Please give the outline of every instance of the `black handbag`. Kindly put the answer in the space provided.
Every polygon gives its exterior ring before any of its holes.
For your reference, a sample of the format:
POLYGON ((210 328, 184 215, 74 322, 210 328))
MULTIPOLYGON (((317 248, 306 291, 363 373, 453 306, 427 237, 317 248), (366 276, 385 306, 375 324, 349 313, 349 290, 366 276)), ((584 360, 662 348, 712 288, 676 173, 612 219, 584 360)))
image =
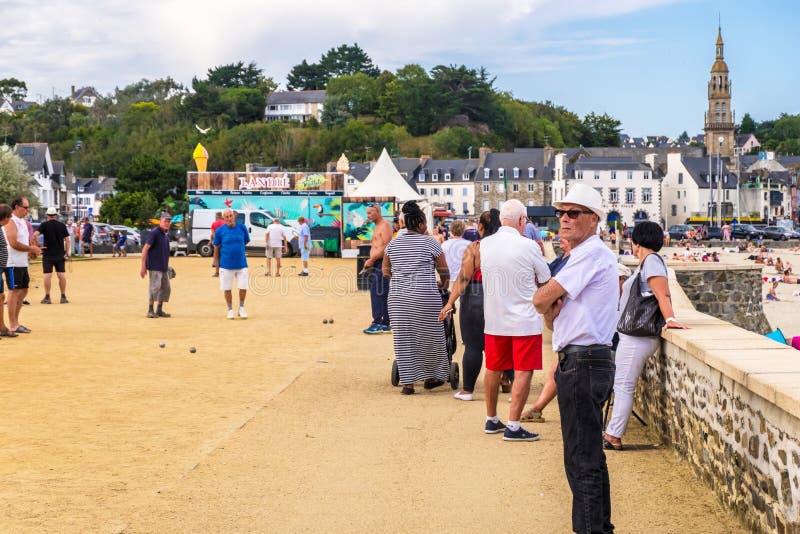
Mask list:
POLYGON ((652 337, 659 336, 661 331, 665 324, 665 319, 660 309, 658 301, 654 294, 643 296, 641 292, 641 268, 636 280, 631 288, 628 300, 618 322, 617 331, 622 334, 637 337, 652 337))

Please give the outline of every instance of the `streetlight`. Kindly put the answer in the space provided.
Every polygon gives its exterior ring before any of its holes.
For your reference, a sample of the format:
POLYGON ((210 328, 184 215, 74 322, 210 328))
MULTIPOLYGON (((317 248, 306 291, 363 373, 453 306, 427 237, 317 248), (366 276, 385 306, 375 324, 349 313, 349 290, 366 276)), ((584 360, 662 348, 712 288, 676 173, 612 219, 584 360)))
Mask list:
POLYGON ((75 145, 75 149, 72 153, 74 154, 74 171, 75 207, 75 215, 76 221, 79 217, 78 208, 79 204, 78 195, 78 152, 82 149, 83 145, 81 140, 76 140, 75 145))
POLYGON ((718 226, 721 227, 722 225, 722 216, 721 212, 722 198, 722 181, 721 150, 722 146, 725 139, 722 135, 718 139, 719 145, 717 157, 717 173, 718 189, 717 208, 717 212, 718 226))

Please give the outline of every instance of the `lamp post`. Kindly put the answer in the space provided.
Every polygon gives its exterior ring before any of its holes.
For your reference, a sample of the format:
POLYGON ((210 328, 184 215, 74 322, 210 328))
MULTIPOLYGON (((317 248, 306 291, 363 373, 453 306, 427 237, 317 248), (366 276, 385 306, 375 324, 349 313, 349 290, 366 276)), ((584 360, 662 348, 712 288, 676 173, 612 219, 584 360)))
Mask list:
POLYGON ((79 210, 78 187, 78 173, 79 169, 78 162, 78 153, 82 148, 82 141, 77 139, 75 143, 74 158, 74 186, 75 215, 76 221, 79 217, 79 210))
POLYGON ((722 145, 725 139, 722 135, 718 139, 719 144, 717 158, 717 180, 718 186, 717 209, 717 213, 718 227, 722 227, 722 216, 721 212, 722 198, 722 176, 721 151, 722 145))

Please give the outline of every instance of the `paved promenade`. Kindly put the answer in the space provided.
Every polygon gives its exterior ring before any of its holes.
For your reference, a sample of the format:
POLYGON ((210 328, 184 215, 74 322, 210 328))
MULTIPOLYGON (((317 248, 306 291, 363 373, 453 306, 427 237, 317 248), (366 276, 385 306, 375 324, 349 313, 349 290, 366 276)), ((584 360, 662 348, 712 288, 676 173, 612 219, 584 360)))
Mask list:
MULTIPOLYGON (((191 532, 493 532, 570 532, 570 495, 563 471, 557 404, 544 411, 547 421, 534 427, 543 437, 536 443, 508 443, 483 433, 483 391, 478 389, 476 402, 455 401, 447 388, 403 398, 390 384, 391 336, 368 337, 360 332, 369 320, 368 295, 354 290, 355 260, 313 259, 310 278, 296 278, 293 259, 281 279, 263 277, 262 259, 250 258, 254 283, 247 304, 250 320, 225 321, 223 299, 206 258, 177 258, 170 319, 146 319, 146 282, 138 278, 139 257, 75 262, 68 274, 70 305, 40 305, 41 289, 33 289, 21 321, 35 332, 22 338, 1 340, 0 437, 0 531, 191 532)), ((624 440, 631 450, 608 454, 612 486, 613 520, 619 532, 737 532, 744 531, 668 448, 659 446, 635 420, 624 440)), ((535 372, 532 397, 539 393, 545 375, 535 372)), ((501 402, 501 414, 505 420, 508 404, 501 402)))

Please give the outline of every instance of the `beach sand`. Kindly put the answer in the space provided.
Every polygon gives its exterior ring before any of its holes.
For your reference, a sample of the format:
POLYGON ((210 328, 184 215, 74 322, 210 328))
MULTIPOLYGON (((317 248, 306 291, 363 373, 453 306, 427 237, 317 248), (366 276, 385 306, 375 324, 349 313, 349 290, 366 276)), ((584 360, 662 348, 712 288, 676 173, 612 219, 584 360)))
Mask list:
MULTIPOLYGON (((175 257, 171 319, 145 319, 147 283, 138 277, 139 257, 75 262, 68 267, 70 305, 41 305, 41 274, 35 265, 31 294, 21 317, 34 334, 0 341, 3 359, 0 395, 0 531, 211 532, 326 532, 443 531, 569 532, 571 497, 564 474, 557 404, 545 409, 546 423, 528 426, 543 436, 537 443, 508 443, 484 433, 483 391, 479 386, 476 402, 455 401, 448 387, 403 398, 390 382, 392 336, 366 336, 360 332, 369 322, 369 294, 355 290, 355 260, 313 259, 310 278, 296 277, 298 260, 287 260, 283 278, 265 278, 262 259, 250 258, 252 282, 247 302, 250 320, 226 321, 223 299, 207 259, 175 257)), ((634 420, 624 440, 630 451, 608 453, 613 502, 613 520, 619 532, 745 532, 672 450, 661 446, 634 420)), ((532 398, 540 391, 545 373, 536 372, 532 398)), ((508 400, 501 395, 500 415, 507 419, 508 400)), ((545 368, 554 356, 546 351, 545 368)))

